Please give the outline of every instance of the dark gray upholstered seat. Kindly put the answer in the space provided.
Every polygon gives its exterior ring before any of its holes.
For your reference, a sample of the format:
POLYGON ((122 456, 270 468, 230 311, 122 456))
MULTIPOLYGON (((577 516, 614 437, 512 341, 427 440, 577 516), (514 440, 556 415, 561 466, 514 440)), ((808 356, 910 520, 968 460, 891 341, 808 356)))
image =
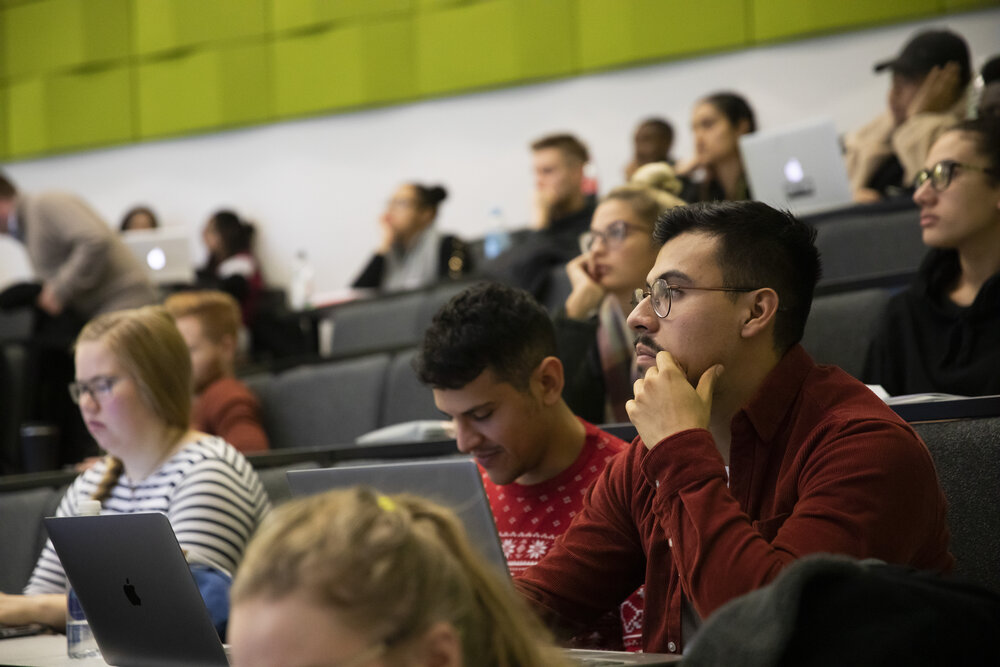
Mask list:
POLYGON ((55 489, 44 487, 0 494, 0 592, 11 594, 20 593, 28 580, 46 539, 42 521, 43 517, 53 515, 66 489, 55 489))
POLYGON ((20 427, 26 408, 26 394, 30 391, 26 378, 28 359, 28 351, 24 344, 13 342, 0 344, 0 472, 8 473, 20 470, 20 427))
POLYGON ((547 282, 545 286, 544 292, 541 296, 540 301, 550 314, 554 314, 560 310, 564 305, 566 300, 572 291, 572 285, 566 270, 566 264, 551 267, 547 282))
POLYGON ((908 207, 901 210, 887 211, 875 209, 868 213, 864 207, 855 207, 840 216, 829 217, 816 225, 817 231, 816 245, 821 255, 823 274, 817 289, 821 292, 841 291, 869 286, 901 286, 909 283, 927 250, 922 243, 918 209, 908 207))
POLYGON ((247 377, 243 379, 261 400, 262 419, 273 448, 320 446, 353 442, 355 437, 377 428, 389 354, 375 354, 327 363, 301 366, 276 375, 262 374, 247 377))
POLYGON ((423 291, 384 296, 377 299, 357 301, 344 304, 333 309, 330 316, 333 322, 332 339, 328 345, 332 356, 340 357, 416 345, 416 323, 425 295, 423 291))
POLYGON ((288 486, 286 474, 288 470, 295 470, 314 469, 320 466, 315 462, 302 462, 289 465, 258 469, 257 472, 273 506, 277 506, 292 497, 288 486))
POLYGON ((948 522, 951 533, 951 551, 956 559, 956 573, 1000 592, 1000 417, 913 424, 914 427, 927 444, 935 463, 948 504, 948 522))
POLYGON ((389 366, 383 403, 379 423, 384 426, 415 420, 430 419, 443 419, 442 415, 435 407, 432 389, 422 384, 413 369, 412 362, 416 354, 416 349, 395 354, 389 366))
POLYGON ((888 289, 871 288, 856 291, 818 296, 814 298, 810 315, 805 328, 802 344, 817 363, 837 365, 855 377, 861 377, 867 351, 885 307, 892 294, 888 289))

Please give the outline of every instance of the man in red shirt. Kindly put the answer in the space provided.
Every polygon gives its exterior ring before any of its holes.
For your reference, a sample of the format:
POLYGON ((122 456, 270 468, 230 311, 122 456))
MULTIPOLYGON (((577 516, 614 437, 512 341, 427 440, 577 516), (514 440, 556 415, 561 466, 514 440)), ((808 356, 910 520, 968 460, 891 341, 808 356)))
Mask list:
MULTIPOLYGON (((421 380, 433 388, 436 406, 453 420, 459 451, 474 456, 479 466, 511 573, 516 575, 538 561, 575 518, 591 485, 612 458, 628 446, 625 442, 574 416, 562 398, 563 368, 556 354, 554 330, 546 311, 526 292, 498 284, 485 283, 471 287, 455 297, 437 313, 425 336, 416 367, 421 380)), ((597 643, 608 649, 622 646, 616 619, 614 637, 605 629, 597 643)), ((630 626, 641 611, 641 600, 634 600, 623 610, 630 626)))
POLYGON ((799 344, 820 270, 813 229, 790 216, 757 202, 728 202, 676 208, 661 217, 653 234, 663 245, 628 323, 637 334, 636 348, 642 377, 626 409, 640 437, 600 475, 573 525, 543 559, 515 581, 520 591, 557 632, 569 632, 616 605, 645 582, 644 650, 679 653, 704 619, 725 602, 770 582, 784 566, 809 553, 828 552, 940 570, 951 569, 944 500, 928 450, 911 428, 859 382, 835 367, 817 366, 799 344))

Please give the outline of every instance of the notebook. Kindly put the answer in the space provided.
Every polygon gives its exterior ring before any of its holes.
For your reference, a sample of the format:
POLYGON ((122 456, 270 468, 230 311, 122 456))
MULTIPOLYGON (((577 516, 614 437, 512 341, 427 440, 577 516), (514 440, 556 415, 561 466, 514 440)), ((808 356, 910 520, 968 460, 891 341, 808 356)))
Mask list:
POLYGON ((841 148, 833 121, 829 119, 819 119, 770 131, 760 131, 740 137, 740 146, 749 186, 754 198, 777 208, 786 209, 797 215, 809 215, 851 205, 852 199, 841 148))
POLYGON ((155 284, 188 284, 193 283, 195 272, 187 229, 166 227, 149 230, 132 230, 121 234, 122 240, 146 271, 148 277, 155 284))
MULTIPOLYGON (((408 493, 428 498, 454 511, 462 522, 472 544, 506 577, 509 573, 478 466, 472 459, 460 457, 441 459, 344 466, 334 468, 287 471, 287 480, 292 494, 298 496, 360 485, 369 486, 384 494, 408 493)), ((678 662, 681 656, 654 654, 641 654, 612 651, 568 650, 564 653, 573 663, 585 667, 609 667, 613 665, 663 665, 678 662)))
POLYGON ((103 657, 110 664, 123 667, 174 666, 212 667, 228 665, 226 653, 166 515, 159 513, 136 513, 125 515, 50 517, 44 520, 50 538, 71 584, 83 608, 103 657))
POLYGON ((507 566, 478 467, 473 460, 459 457, 450 458, 375 464, 347 465, 333 468, 289 471, 287 477, 289 488, 293 496, 313 494, 336 488, 346 488, 362 485, 371 487, 384 494, 408 493, 425 497, 454 511, 462 522, 471 543, 491 563, 506 575, 507 566))

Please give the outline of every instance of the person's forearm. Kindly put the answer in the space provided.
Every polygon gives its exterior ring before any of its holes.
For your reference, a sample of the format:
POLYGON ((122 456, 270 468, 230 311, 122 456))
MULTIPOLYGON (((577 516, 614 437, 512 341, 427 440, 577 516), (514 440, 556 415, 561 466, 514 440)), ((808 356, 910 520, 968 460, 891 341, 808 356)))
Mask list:
POLYGON ((22 625, 32 623, 41 623, 57 629, 64 629, 66 621, 67 598, 65 594, 44 594, 40 595, 0 595, 0 623, 8 625, 22 625))

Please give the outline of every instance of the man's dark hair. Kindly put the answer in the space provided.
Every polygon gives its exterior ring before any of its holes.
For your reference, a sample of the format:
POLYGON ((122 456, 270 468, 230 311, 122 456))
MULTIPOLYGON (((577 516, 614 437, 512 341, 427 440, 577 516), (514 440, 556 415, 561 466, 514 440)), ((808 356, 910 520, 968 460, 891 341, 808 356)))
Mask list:
POLYGON ((983 80, 984 85, 1000 81, 1000 56, 994 56, 984 64, 980 72, 983 80))
POLYGON ((774 341, 777 349, 782 353, 801 340, 810 309, 814 289, 821 273, 819 253, 814 244, 816 229, 800 221, 787 211, 780 211, 760 202, 746 201, 724 201, 672 208, 659 217, 654 232, 654 239, 662 244, 684 233, 704 233, 718 239, 718 261, 725 287, 772 288, 779 295, 779 310, 775 317, 774 341))
POLYGON ((11 181, 0 171, 0 199, 13 199, 17 193, 16 189, 11 181))
POLYGON ((554 134, 540 138, 531 144, 531 151, 537 151, 550 148, 557 148, 567 157, 571 157, 582 163, 587 163, 589 160, 589 153, 587 148, 581 141, 571 134, 554 134))
POLYGON ((422 382, 438 389, 460 389, 477 378, 488 367, 499 381, 507 382, 522 391, 527 389, 531 375, 545 357, 556 355, 555 335, 549 315, 528 292, 496 283, 482 283, 470 287, 454 297, 438 311, 426 332, 418 355, 413 365, 422 382))
POLYGON ((975 144, 976 152, 988 161, 986 176, 993 184, 1000 183, 1000 119, 987 117, 975 119, 965 120, 952 127, 949 131, 958 131, 972 136, 968 137, 975 144))
POLYGON ((640 123, 640 127, 651 127, 656 129, 661 135, 665 139, 666 143, 672 143, 674 138, 674 130, 672 125, 666 119, 655 117, 644 120, 640 123))

